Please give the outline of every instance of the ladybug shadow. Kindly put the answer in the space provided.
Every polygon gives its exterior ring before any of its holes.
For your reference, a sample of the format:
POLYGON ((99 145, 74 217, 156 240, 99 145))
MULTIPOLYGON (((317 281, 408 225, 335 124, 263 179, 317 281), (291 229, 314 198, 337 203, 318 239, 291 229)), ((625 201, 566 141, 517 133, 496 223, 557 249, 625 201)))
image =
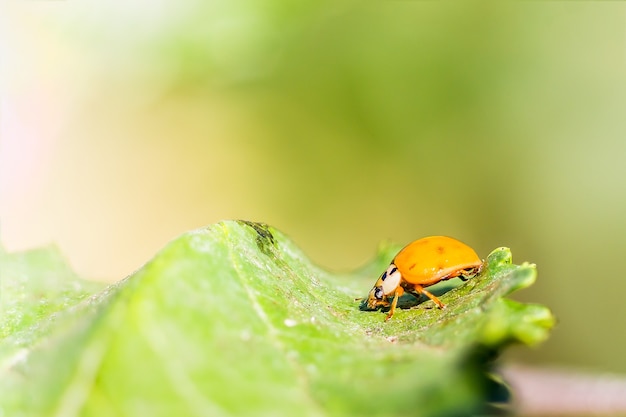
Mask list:
MULTIPOLYGON (((426 296, 422 294, 418 298, 410 293, 406 293, 398 299, 397 308, 404 309, 410 309, 419 306, 419 308, 428 309, 435 309, 439 307, 433 302, 427 303, 430 299, 426 296)), ((441 282, 427 288, 429 292, 438 297, 439 297, 462 284, 464 282, 460 279, 456 278, 448 281, 441 282)), ((390 308, 384 308, 383 311, 388 311, 390 308)))

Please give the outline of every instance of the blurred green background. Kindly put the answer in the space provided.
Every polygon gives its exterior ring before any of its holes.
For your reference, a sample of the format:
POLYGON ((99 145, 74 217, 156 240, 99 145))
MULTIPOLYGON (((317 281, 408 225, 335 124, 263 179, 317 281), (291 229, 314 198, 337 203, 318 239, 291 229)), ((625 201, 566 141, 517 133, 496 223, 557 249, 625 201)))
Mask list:
POLYGON ((626 238, 626 2, 488 2, 220 0, 209 1, 5 2, 0 6, 2 35, 1 241, 10 251, 56 242, 81 275, 116 281, 139 267, 173 236, 229 217, 268 222, 291 236, 316 262, 333 270, 355 269, 372 257, 382 239, 402 244, 430 234, 449 234, 473 246, 482 257, 498 246, 510 246, 516 262, 529 261, 538 264, 539 282, 518 297, 550 306, 560 321, 551 339, 537 350, 518 349, 510 355, 519 361, 580 367, 598 371, 626 372, 626 334, 624 330, 626 281, 621 264, 626 238))

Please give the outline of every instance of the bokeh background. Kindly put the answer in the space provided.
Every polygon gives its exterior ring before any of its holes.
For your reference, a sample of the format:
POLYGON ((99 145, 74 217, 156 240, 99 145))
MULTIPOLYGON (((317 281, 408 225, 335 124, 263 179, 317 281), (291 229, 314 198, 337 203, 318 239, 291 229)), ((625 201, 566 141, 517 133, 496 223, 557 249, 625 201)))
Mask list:
POLYGON ((626 2, 458 2, 309 0, 121 1, 7 1, 0 4, 0 38, 2 74, 0 181, 2 189, 0 242, 9 250, 21 250, 55 242, 81 275, 115 282, 138 268, 169 240, 185 231, 224 219, 239 218, 267 222, 291 236, 317 263, 333 270, 354 269, 373 257, 380 241, 389 240, 402 244, 429 234, 447 234, 467 242, 483 256, 498 246, 510 246, 516 262, 536 262, 540 276, 535 286, 515 297, 549 305, 560 321, 550 340, 536 350, 518 349, 509 354, 517 361, 626 373, 626 279, 623 264, 626 241, 626 2))

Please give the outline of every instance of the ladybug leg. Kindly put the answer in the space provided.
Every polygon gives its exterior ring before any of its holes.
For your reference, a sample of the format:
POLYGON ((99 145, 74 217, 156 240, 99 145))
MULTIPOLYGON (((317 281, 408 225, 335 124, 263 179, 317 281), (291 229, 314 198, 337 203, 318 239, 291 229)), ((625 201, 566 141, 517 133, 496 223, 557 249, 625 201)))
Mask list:
POLYGON ((458 277, 464 282, 471 278, 472 278, 480 273, 482 269, 482 264, 478 267, 476 267, 460 271, 458 277))
POLYGON ((385 321, 388 321, 393 315, 395 311, 397 304, 398 300, 400 297, 404 292, 403 288, 399 286, 398 287, 394 293, 394 298, 391 304, 390 310, 385 319, 385 321))
POLYGON ((423 294, 425 295, 436 304, 439 308, 444 309, 446 305, 442 303, 436 296, 425 289, 420 285, 416 284, 413 287, 412 291, 408 291, 415 296, 419 297, 419 295, 423 294))
POLYGON ((434 295, 428 291, 424 289, 422 289, 422 293, 424 294, 442 309, 444 309, 446 306, 434 295))

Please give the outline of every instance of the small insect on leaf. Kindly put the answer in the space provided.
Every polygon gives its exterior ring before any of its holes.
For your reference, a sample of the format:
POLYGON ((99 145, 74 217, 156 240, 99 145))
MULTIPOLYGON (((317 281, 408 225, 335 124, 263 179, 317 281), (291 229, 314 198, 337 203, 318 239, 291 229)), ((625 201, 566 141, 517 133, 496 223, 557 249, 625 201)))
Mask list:
POLYGON ((403 248, 394 258, 387 269, 378 279, 369 294, 366 303, 367 309, 375 310, 381 307, 390 307, 386 320, 390 319, 394 314, 399 297, 406 292, 418 298, 423 294, 433 301, 441 310, 446 306, 434 295, 424 288, 452 278, 459 277, 464 281, 478 274, 482 268, 483 262, 472 248, 457 240, 446 236, 431 236, 414 241, 403 248))

